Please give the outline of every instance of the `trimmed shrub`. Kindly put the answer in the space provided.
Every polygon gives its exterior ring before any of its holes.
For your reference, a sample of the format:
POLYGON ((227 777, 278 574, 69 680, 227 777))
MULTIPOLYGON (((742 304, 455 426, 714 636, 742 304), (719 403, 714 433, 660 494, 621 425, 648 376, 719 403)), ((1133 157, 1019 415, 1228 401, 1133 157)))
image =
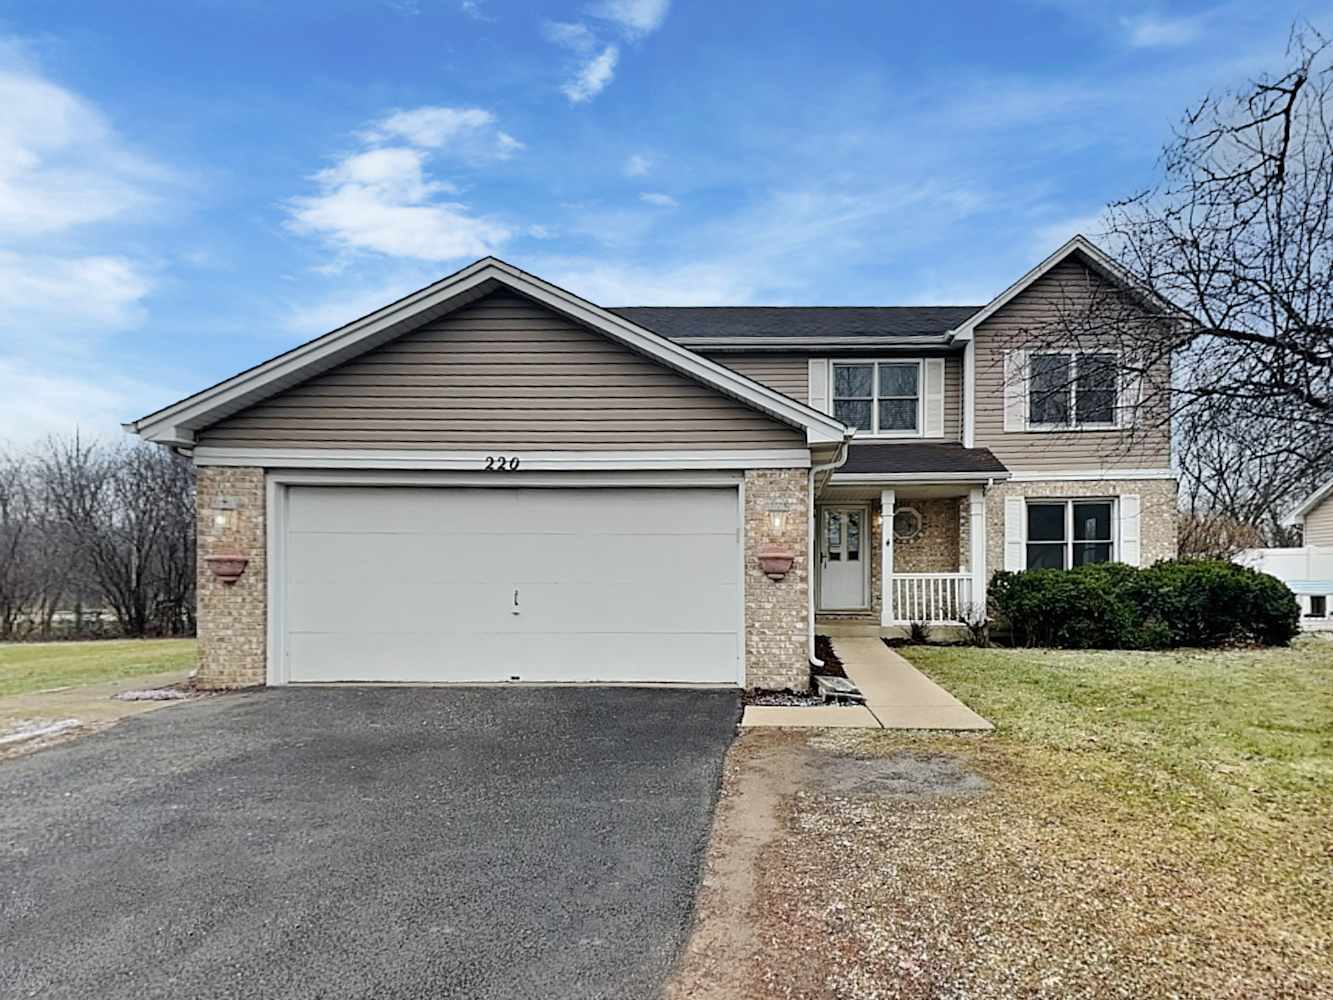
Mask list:
POLYGON ((1222 561, 1177 560, 1139 569, 1116 563, 1085 566, 1068 571, 1048 570, 996 573, 989 590, 997 617, 1007 624, 1014 643, 1064 648, 1153 649, 1187 646, 1208 647, 1237 642, 1285 645, 1299 632, 1299 608, 1291 591, 1274 577, 1222 561))

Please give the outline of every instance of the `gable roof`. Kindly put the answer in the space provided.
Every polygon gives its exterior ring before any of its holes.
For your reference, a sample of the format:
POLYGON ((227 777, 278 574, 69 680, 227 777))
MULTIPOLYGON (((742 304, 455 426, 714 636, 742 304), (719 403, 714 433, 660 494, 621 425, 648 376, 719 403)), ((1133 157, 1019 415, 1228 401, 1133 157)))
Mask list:
POLYGON ((684 345, 709 347, 716 346, 836 346, 864 347, 879 344, 906 344, 926 342, 945 342, 950 331, 982 307, 974 305, 954 306, 794 307, 757 306, 753 307, 613 307, 610 311, 684 345))
POLYGON ((1121 265, 1081 234, 1077 234, 984 306, 951 330, 951 336, 958 340, 971 340, 975 329, 1060 263, 1072 256, 1078 255, 1093 269, 1109 280, 1152 302, 1153 306, 1193 323, 1194 318, 1173 303, 1146 289, 1121 265))
POLYGON ((126 430, 153 442, 184 447, 193 447, 196 431, 391 340, 424 323, 455 310, 504 286, 659 362, 696 381, 805 432, 808 444, 841 443, 851 437, 851 430, 836 419, 743 376, 668 339, 497 258, 487 257, 399 300, 188 397, 125 425, 126 430))
POLYGON ((1302 524, 1306 516, 1313 511, 1326 500, 1333 496, 1333 479, 1330 479, 1313 492, 1291 511, 1284 520, 1287 525, 1302 524))

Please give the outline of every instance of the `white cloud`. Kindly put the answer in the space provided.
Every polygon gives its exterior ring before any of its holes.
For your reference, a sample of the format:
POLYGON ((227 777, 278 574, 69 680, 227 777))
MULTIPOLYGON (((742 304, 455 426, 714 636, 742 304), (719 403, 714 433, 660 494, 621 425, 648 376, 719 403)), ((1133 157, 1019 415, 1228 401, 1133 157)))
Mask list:
POLYGON ((18 252, 0 249, 0 328, 5 331, 5 347, 13 349, 68 350, 105 335, 137 326, 145 316, 144 304, 152 285, 142 266, 124 256, 88 256, 74 257, 18 252))
POLYGON ((545 240, 555 239, 559 236, 558 232, 551 227, 544 225, 534 224, 527 227, 527 235, 534 239, 545 240))
POLYGON ((426 106, 418 108, 396 111, 377 121, 359 134, 359 138, 369 143, 399 141, 424 149, 445 150, 473 162, 495 159, 508 159, 524 148, 524 144, 496 126, 496 117, 492 112, 479 108, 458 108, 439 106, 426 106))
POLYGON ((540 261, 536 270, 554 283, 596 303, 611 306, 670 304, 680 306, 699 305, 742 304, 754 301, 757 290, 753 277, 742 268, 719 267, 716 262, 671 266, 657 263, 633 264, 618 260, 552 257, 540 261))
POLYGON ((1188 44, 1196 40, 1201 34, 1202 24, 1199 17, 1187 17, 1169 18, 1149 14, 1136 17, 1121 18, 1121 25, 1126 30, 1129 44, 1135 47, 1174 47, 1188 44))
POLYGON ((79 225, 101 222, 144 211, 154 200, 149 184, 166 179, 166 171, 128 149, 99 110, 84 99, 40 76, 0 50, 0 175, 0 239, 51 235, 79 225))
POLYGON ((1106 215, 1100 211, 1090 211, 1055 220, 1036 227, 1032 234, 1032 251, 1044 258, 1073 237, 1080 234, 1096 242, 1102 237, 1107 225, 1106 215))
POLYGON ((619 48, 614 45, 608 45, 598 54, 583 64, 574 78, 561 87, 562 91, 572 104, 586 103, 598 95, 612 81, 619 56, 619 48))
POLYGON ((377 281, 362 281, 349 290, 344 288, 332 294, 325 294, 312 301, 288 305, 281 322, 284 329, 304 339, 325 333, 379 309, 390 303, 439 279, 443 275, 434 269, 408 265, 394 267, 390 273, 377 281))
POLYGON ((426 152, 404 147, 387 147, 352 155, 313 176, 318 194, 291 199, 289 226, 296 232, 321 236, 342 251, 371 251, 389 256, 444 261, 490 254, 512 236, 510 228, 495 220, 473 215, 465 205, 438 197, 457 192, 453 184, 428 177, 425 170, 426 152))
POLYGON ((20 448, 37 442, 50 435, 67 435, 77 430, 82 436, 120 441, 125 437, 119 426, 124 420, 151 411, 155 402, 163 403, 186 394, 176 388, 110 374, 103 368, 93 371, 76 372, 66 368, 54 372, 47 367, 0 357, 0 444, 20 448))
POLYGON ((654 160, 646 154, 633 154, 626 159, 625 172, 627 176, 634 177, 646 176, 653 168, 654 160))
POLYGON ((494 22, 496 18, 486 13, 483 7, 482 0, 462 0, 460 7, 462 13, 473 20, 481 22, 494 22))
POLYGON ((651 33, 659 28, 666 17, 670 4, 670 0, 602 0, 590 8, 589 12, 595 17, 615 23, 631 38, 637 38, 651 33))
MULTIPOLYGON (((542 24, 542 31, 547 40, 578 55, 580 59, 573 77, 563 84, 561 90, 572 104, 587 103, 603 91, 613 79, 620 55, 620 47, 616 44, 602 44, 599 34, 582 21, 568 22, 546 20, 542 24)), ((632 42, 640 39, 659 28, 669 9, 669 0, 602 0, 586 10, 590 16, 614 26, 612 30, 632 42)))
POLYGON ((679 203, 675 198, 667 194, 658 192, 644 192, 640 194, 640 199, 645 203, 659 207, 670 208, 678 207, 679 203))
POLYGON ((596 36, 584 23, 576 22, 544 21, 542 28, 543 34, 547 40, 575 52, 582 53, 590 52, 596 47, 597 41, 596 36))

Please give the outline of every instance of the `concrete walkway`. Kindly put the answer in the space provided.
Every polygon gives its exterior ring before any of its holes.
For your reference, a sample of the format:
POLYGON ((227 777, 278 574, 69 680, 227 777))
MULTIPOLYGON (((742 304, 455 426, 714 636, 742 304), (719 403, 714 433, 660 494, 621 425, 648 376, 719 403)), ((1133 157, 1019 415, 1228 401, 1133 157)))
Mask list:
POLYGON ((877 638, 839 638, 832 642, 848 676, 864 694, 867 708, 885 729, 929 729, 990 731, 994 726, 915 668, 903 657, 877 638))
POLYGON ((823 706, 803 707, 747 706, 741 722, 744 727, 875 728, 911 730, 990 731, 993 726, 915 668, 908 661, 877 638, 848 638, 832 639, 834 648, 848 676, 866 698, 865 706, 845 707, 823 706))

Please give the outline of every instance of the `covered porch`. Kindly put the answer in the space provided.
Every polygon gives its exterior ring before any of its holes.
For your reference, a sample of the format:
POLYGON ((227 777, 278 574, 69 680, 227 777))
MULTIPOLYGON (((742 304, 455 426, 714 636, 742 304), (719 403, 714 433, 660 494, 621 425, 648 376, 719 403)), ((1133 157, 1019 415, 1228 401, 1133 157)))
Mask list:
POLYGON ((846 467, 835 471, 816 493, 815 569, 816 628, 825 635, 907 635, 914 623, 928 626, 942 637, 985 614, 987 576, 986 488, 1008 473, 987 451, 945 445, 868 444, 854 447, 846 467), (927 467, 910 471, 901 468, 904 463, 927 467), (959 464, 980 467, 959 470, 959 464), (944 464, 954 468, 930 468, 944 464))

